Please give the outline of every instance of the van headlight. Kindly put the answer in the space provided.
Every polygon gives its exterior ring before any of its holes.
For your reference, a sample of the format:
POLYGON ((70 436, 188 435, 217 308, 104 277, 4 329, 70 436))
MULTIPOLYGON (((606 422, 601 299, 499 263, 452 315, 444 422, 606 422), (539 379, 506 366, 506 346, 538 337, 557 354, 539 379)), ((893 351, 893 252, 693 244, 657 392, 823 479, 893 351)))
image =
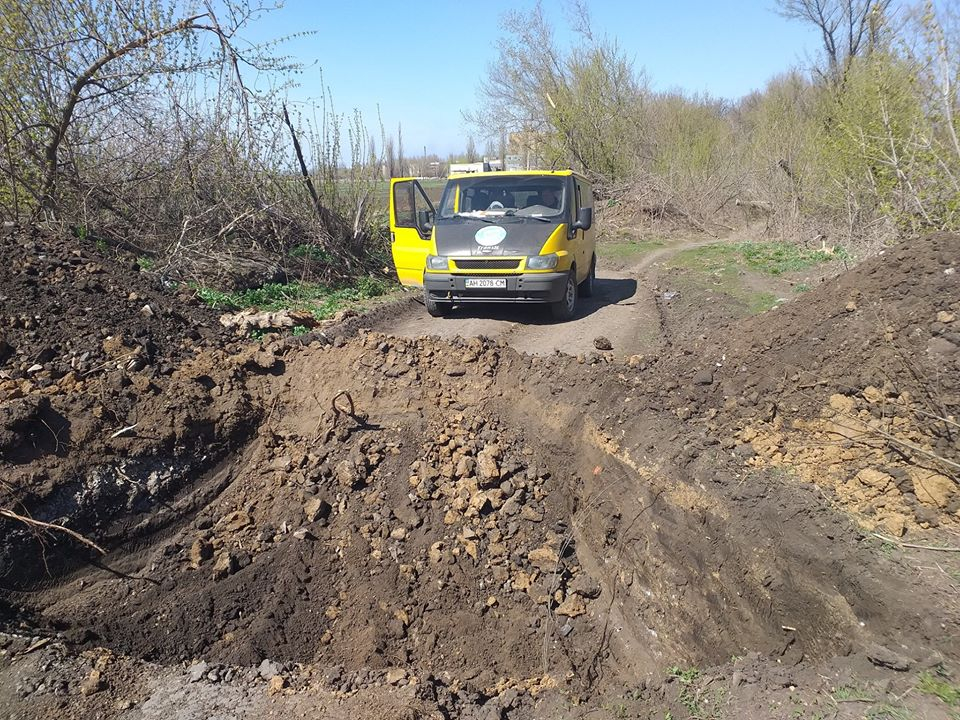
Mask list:
POLYGON ((439 256, 427 255, 427 269, 432 270, 449 270, 449 258, 446 256, 439 256))
POLYGON ((558 255, 555 253, 545 255, 531 256, 527 258, 526 267, 527 269, 536 270, 543 270, 556 268, 558 263, 558 255))

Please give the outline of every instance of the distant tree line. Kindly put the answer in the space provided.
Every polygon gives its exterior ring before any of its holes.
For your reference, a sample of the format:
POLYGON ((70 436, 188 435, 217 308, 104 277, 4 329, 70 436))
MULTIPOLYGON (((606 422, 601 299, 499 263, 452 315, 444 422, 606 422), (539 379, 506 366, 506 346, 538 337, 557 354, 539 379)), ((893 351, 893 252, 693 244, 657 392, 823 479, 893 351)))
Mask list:
POLYGON ((771 79, 765 88, 733 102, 684 92, 653 92, 645 73, 636 69, 613 40, 595 37, 582 4, 573 22, 577 40, 568 50, 560 47, 539 4, 532 14, 507 14, 498 56, 479 87, 480 108, 468 118, 487 134, 526 133, 536 138, 545 164, 570 165, 590 175, 603 196, 631 205, 650 218, 680 217, 704 226, 746 216, 766 218, 770 228, 790 235, 874 239, 960 226, 960 154, 957 87, 960 82, 960 20, 954 3, 896 6, 889 0, 778 0, 778 10, 787 19, 815 26, 823 47, 808 68, 793 70, 771 79))

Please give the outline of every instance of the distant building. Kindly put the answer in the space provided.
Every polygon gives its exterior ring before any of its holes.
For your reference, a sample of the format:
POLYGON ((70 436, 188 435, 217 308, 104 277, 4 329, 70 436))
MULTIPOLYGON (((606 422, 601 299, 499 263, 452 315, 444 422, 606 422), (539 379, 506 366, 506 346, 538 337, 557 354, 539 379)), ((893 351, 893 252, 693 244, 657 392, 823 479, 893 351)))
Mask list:
POLYGON ((516 154, 507 154, 505 157, 507 171, 514 171, 527 169, 524 164, 524 159, 522 155, 516 154))
POLYGON ((464 173, 471 173, 482 172, 486 170, 484 162, 480 161, 481 162, 467 163, 450 163, 449 172, 451 174, 464 173))
POLYGON ((507 169, 514 170, 526 170, 538 168, 544 166, 541 150, 543 143, 543 138, 541 133, 534 131, 522 131, 508 134, 508 142, 507 169))
POLYGON ((503 163, 497 158, 491 159, 485 158, 484 160, 471 163, 450 163, 449 170, 449 174, 464 173, 471 173, 482 172, 499 171, 503 171, 503 163))

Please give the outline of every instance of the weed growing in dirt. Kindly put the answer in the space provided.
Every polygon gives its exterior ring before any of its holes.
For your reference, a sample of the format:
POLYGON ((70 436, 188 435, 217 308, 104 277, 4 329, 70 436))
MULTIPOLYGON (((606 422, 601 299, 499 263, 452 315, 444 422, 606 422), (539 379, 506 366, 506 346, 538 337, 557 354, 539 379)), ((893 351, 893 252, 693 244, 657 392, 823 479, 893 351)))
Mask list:
POLYGON ((830 696, 836 701, 871 701, 872 697, 865 689, 850 685, 842 685, 834 690, 830 696))
POLYGON ((869 709, 864 716, 866 720, 911 720, 912 715, 907 709, 885 704, 879 704, 869 709))
POLYGON ((691 716, 698 717, 703 717, 703 710, 701 706, 699 691, 695 688, 695 684, 700 676, 699 670, 695 668, 684 670, 676 665, 668 669, 668 674, 679 682, 681 687, 678 695, 678 699, 691 716))
POLYGON ((823 263, 848 258, 846 252, 839 248, 830 253, 820 250, 810 250, 791 243, 742 243, 734 246, 736 250, 743 258, 745 263, 749 268, 772 275, 776 275, 803 270, 823 263))
POLYGON ((924 672, 920 674, 919 679, 918 688, 921 692, 937 697, 948 705, 956 707, 960 706, 960 685, 951 683, 946 673, 942 668, 938 668, 935 672, 924 672))
POLYGON ((632 240, 628 238, 616 238, 616 239, 599 243, 598 248, 599 255, 605 257, 623 260, 629 259, 646 254, 651 251, 666 246, 663 241, 654 239, 648 240, 632 240))
POLYGON ((355 285, 337 288, 307 282, 279 283, 268 283, 259 288, 233 293, 202 287, 195 288, 199 298, 215 309, 237 310, 253 307, 263 311, 276 311, 286 309, 308 310, 319 320, 328 318, 347 304, 381 296, 386 292, 385 284, 375 278, 365 277, 359 279, 355 285))
POLYGON ((738 272, 743 268, 762 273, 777 276, 787 273, 800 271, 832 261, 845 259, 849 256, 839 248, 832 253, 819 250, 810 250, 791 243, 767 242, 769 243, 717 243, 683 251, 676 256, 673 262, 674 266, 691 268, 724 275, 738 272))
POLYGON ((138 257, 136 262, 140 269, 145 271, 149 271, 153 269, 155 265, 155 261, 151 258, 143 256, 144 257, 138 257))

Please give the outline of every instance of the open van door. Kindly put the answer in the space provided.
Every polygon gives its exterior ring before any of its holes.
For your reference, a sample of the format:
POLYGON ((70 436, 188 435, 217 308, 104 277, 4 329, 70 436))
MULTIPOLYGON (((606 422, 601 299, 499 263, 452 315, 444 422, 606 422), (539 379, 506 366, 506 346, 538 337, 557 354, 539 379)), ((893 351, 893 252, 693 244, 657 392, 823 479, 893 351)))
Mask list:
POLYGON ((391 180, 390 193, 390 224, 392 253, 399 280, 402 285, 415 286, 422 286, 426 259, 432 247, 431 233, 435 217, 435 209, 416 178, 397 178, 391 180))

